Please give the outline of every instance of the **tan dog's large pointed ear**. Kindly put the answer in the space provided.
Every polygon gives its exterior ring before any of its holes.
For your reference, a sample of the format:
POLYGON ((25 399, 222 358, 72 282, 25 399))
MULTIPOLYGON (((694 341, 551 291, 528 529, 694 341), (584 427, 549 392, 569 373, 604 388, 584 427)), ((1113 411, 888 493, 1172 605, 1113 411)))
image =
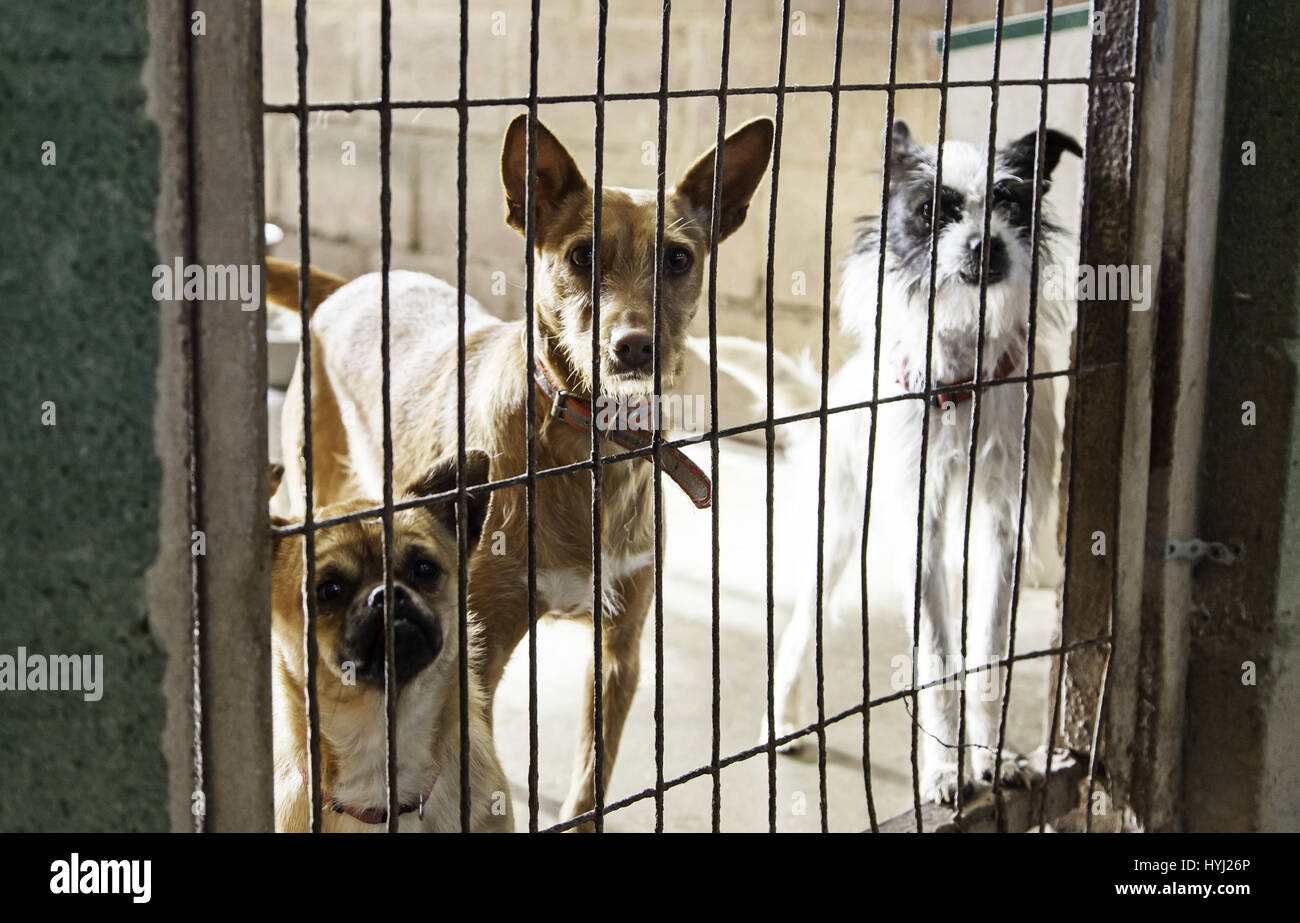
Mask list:
MULTIPOLYGON (((544 225, 547 213, 570 194, 588 189, 587 183, 568 151, 540 121, 536 124, 536 175, 535 202, 539 224, 544 225)), ((506 132, 502 153, 501 170, 508 208, 507 223, 521 233, 525 231, 525 218, 527 199, 527 115, 520 115, 513 120, 506 132)))
MULTIPOLYGON (((453 450, 439 459, 426 475, 408 487, 405 493, 411 496, 425 497, 457 489, 456 454, 453 450)), ((489 497, 488 493, 467 494, 467 507, 468 547, 472 549, 477 544, 488 509, 489 497)), ((490 461, 486 453, 480 450, 466 448, 465 484, 468 488, 488 482, 490 461)), ((456 528, 456 504, 451 498, 427 507, 428 511, 454 535, 456 528)))
MULTIPOLYGON (((774 127, 771 119, 760 117, 745 124, 724 139, 722 154, 722 173, 718 240, 722 241, 738 228, 745 219, 750 199, 766 172, 772 148, 774 127)), ((706 216, 706 229, 711 218, 714 180, 715 149, 703 155, 686 173, 676 186, 676 193, 686 198, 691 205, 706 216)))

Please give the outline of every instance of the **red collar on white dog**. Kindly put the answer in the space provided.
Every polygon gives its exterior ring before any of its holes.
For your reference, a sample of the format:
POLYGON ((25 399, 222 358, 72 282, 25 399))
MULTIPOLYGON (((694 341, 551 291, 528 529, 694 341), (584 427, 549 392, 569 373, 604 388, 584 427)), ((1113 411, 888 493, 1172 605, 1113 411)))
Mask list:
MULTIPOLYGON (((598 419, 593 419, 590 400, 576 396, 554 383, 542 358, 535 356, 534 379, 538 390, 551 406, 549 417, 560 418, 576 429, 589 434, 594 425, 605 439, 628 450, 642 449, 652 445, 652 430, 603 426, 598 419)), ((661 457, 663 470, 686 494, 697 508, 704 509, 710 507, 712 496, 711 483, 707 475, 677 448, 663 447, 661 457)), ((652 455, 643 455, 645 461, 652 461, 652 455)))
MULTIPOLYGON (((327 789, 322 786, 322 805, 336 813, 348 815, 366 824, 376 825, 386 823, 388 819, 387 808, 372 807, 363 809, 343 804, 334 800, 327 789)), ((418 811, 421 818, 423 818, 424 808, 438 780, 440 771, 434 775, 417 803, 399 806, 399 815, 418 811)), ((305 787, 309 787, 309 780, 306 772, 300 765, 298 769, 305 787)))
MULTIPOLYGON (((979 386, 979 390, 982 394, 987 391, 991 382, 1008 378, 1019 364, 1027 348, 1027 331, 1021 328, 1019 341, 1014 342, 1001 354, 991 376, 983 381, 979 386)), ((949 403, 956 405, 972 400, 974 396, 974 387, 969 387, 961 390, 941 391, 930 396, 927 402, 937 408, 942 408, 949 403)), ((975 385, 974 378, 961 381, 941 381, 936 383, 936 387, 945 389, 958 385, 975 385)), ((905 357, 900 366, 898 381, 904 388, 908 388, 907 375, 907 362, 905 357)))

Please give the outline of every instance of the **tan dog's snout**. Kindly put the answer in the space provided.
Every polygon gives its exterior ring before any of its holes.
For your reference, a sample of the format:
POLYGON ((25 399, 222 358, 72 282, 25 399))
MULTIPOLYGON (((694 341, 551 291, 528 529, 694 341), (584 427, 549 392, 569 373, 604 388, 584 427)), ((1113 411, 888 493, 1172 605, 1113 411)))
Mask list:
MULTIPOLYGON (((396 677, 399 684, 409 680, 434 661, 442 650, 443 637, 440 625, 411 592, 400 583, 395 583, 393 612, 394 626, 394 650, 396 677)), ((341 656, 355 665, 357 680, 382 687, 384 680, 385 654, 384 619, 384 586, 379 584, 357 599, 349 611, 342 638, 341 656)))
POLYGON ((637 327, 619 326, 612 330, 609 340, 609 348, 614 363, 621 369, 627 371, 637 371, 651 368, 653 357, 653 335, 651 331, 637 327))

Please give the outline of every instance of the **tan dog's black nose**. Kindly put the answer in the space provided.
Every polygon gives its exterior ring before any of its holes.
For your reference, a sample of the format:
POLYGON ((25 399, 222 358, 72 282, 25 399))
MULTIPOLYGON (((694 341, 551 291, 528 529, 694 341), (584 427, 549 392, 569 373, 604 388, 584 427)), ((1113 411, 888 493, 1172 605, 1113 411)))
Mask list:
POLYGON ((649 332, 632 328, 616 328, 611 337, 611 345, 615 358, 620 364, 629 369, 639 369, 649 365, 653 357, 653 337, 649 332))
MULTIPOLYGON (((395 662, 398 683, 405 682, 437 658, 443 643, 442 632, 436 620, 428 618, 405 587, 394 585, 394 622, 395 662)), ((353 622, 345 638, 346 657, 357 664, 357 677, 365 682, 383 685, 385 650, 384 637, 384 589, 382 585, 374 588, 365 599, 362 611, 353 622)))

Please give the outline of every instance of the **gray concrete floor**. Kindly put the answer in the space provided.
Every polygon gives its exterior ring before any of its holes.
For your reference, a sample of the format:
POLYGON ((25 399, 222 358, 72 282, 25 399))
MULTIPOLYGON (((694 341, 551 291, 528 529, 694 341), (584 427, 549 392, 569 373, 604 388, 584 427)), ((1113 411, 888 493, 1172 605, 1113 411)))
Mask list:
MULTIPOLYGON (((720 739, 723 758, 756 745, 766 701, 765 463, 761 450, 724 440, 720 461, 720 739)), ((709 764, 712 749, 711 518, 665 481, 667 549, 664 576, 664 775, 667 780, 709 764)), ((590 624, 545 620, 538 629, 539 819, 543 826, 556 821, 572 768, 583 682, 592 644, 590 624)), ((830 605, 824 633, 825 713, 832 715, 860 703, 862 682, 860 609, 856 580, 851 577, 830 605)), ((872 709, 870 731, 873 797, 880 821, 911 808, 910 718, 901 701, 872 709)), ((512 786, 518 828, 528 829, 528 658, 526 642, 516 650, 498 692, 495 706, 497 747, 512 786)), ((829 830, 856 831, 869 826, 862 761, 863 721, 856 715, 827 728, 825 761, 829 830)), ((642 644, 642 672, 606 801, 611 802, 654 786, 654 631, 648 621, 642 644)), ((799 756, 778 755, 776 805, 778 831, 820 830, 818 754, 814 736, 799 756)), ((721 770, 720 826, 723 831, 767 831, 769 792, 765 752, 721 770)), ((777 637, 786 622, 801 575, 781 566, 807 538, 806 530, 788 527, 811 498, 777 464, 774 589, 777 637)), ((1025 753, 1040 746, 1048 711, 1046 661, 1028 661, 1016 665, 1008 728, 1008 745, 1025 753)), ((891 692, 891 658, 908 653, 906 622, 896 612, 872 608, 870 677, 873 698, 891 692)), ((713 783, 707 774, 664 793, 664 829, 671 831, 710 831, 713 783)), ((1029 651, 1050 645, 1055 593, 1029 588, 1023 593, 1017 650, 1029 651)), ((610 814, 605 825, 609 831, 653 831, 655 818, 653 798, 610 814)), ((811 681, 806 686, 809 719, 815 716, 811 681)), ((707 468, 707 447, 694 458, 707 468)))

